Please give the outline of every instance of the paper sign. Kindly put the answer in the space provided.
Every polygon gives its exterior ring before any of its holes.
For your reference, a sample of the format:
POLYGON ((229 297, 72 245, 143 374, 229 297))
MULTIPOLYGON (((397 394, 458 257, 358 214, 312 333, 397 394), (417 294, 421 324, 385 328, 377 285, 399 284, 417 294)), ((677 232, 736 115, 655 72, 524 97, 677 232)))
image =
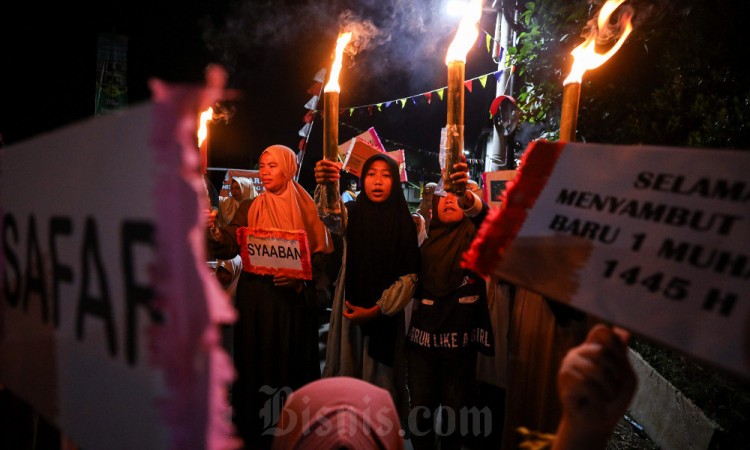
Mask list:
POLYGON ((362 141, 353 138, 350 141, 349 147, 343 164, 342 169, 358 177, 361 177, 361 171, 364 164, 367 159, 374 155, 381 154, 382 152, 362 141))
POLYGON ((500 207, 502 203, 501 199, 503 194, 506 189, 507 183, 513 179, 516 174, 516 170, 505 170, 501 171, 485 172, 482 175, 482 185, 486 187, 483 190, 483 200, 490 206, 500 207))
POLYGON ((355 139, 353 138, 346 141, 338 146, 338 157, 341 162, 345 162, 348 154, 352 147, 355 139))
POLYGON ((361 171, 367 159, 374 155, 384 153, 396 161, 398 166, 400 182, 404 182, 408 181, 406 169, 405 155, 403 149, 386 152, 382 152, 360 140, 353 138, 349 142, 342 169, 356 176, 361 178, 362 174, 361 171))
POLYGON ((156 220, 153 171, 148 132, 152 109, 142 107, 113 114, 2 149, 2 166, 3 253, 4 291, 0 313, 3 332, 0 338, 0 382, 31 405, 41 415, 59 427, 82 448, 105 448, 115 442, 127 448, 159 448, 168 431, 155 405, 163 386, 157 369, 150 365, 146 329, 153 324, 144 306, 127 297, 128 288, 154 289, 146 275, 148 265, 154 263, 156 220), (40 176, 40 188, 52 195, 39 197, 24 188, 28 175, 40 176), (109 196, 88 187, 108 183, 109 196), (139 437, 120 426, 127 422, 144 434, 139 437), (129 324, 125 313, 132 309, 133 322, 129 324), (126 280, 125 273, 131 273, 131 281, 126 280))
POLYGON ((440 142, 438 154, 439 156, 439 165, 442 169, 445 167, 446 157, 446 153, 448 148, 447 131, 447 127, 443 127, 441 130, 440 142))
POLYGON ((386 153, 393 158, 398 164, 400 181, 403 182, 407 182, 408 180, 406 169, 405 154, 403 149, 391 151, 386 153))
POLYGON ((87 123, 45 135, 2 150, 1 201, 3 213, 3 256, 4 290, 0 312, 0 381, 84 448, 105 448, 115 442, 125 447, 158 448, 168 431, 155 405, 159 394, 163 389, 158 371, 148 363, 147 328, 153 325, 144 307, 127 298, 128 288, 154 289, 146 276, 147 266, 154 263, 156 217, 152 161, 148 136, 152 109, 142 107, 100 117, 87 123), (35 197, 24 180, 32 173, 41 178, 39 187, 52 195, 35 197), (127 422, 144 434, 140 438, 120 426, 127 422), (106 183, 109 195, 88 188, 106 183), (133 323, 127 323, 126 310, 133 312, 133 323), (125 280, 125 273, 131 273, 132 280, 125 280))
MULTIPOLYGON (((387 152, 374 128, 372 127, 366 131, 352 138, 371 146, 381 152, 387 152)), ((349 140, 343 144, 339 145, 339 157, 343 162, 346 158, 347 154, 351 147, 351 142, 349 140)))
POLYGON ((256 196, 265 191, 265 189, 259 177, 259 170, 235 169, 228 169, 225 175, 219 195, 223 197, 227 197, 230 195, 231 183, 232 178, 236 176, 250 178, 253 184, 253 186, 256 192, 256 196))
POLYGON ((81 448, 171 449, 186 446, 225 448, 229 439, 225 392, 232 368, 215 362, 228 357, 217 342, 209 342, 204 336, 218 324, 211 320, 232 310, 228 299, 205 265, 203 233, 196 233, 201 210, 209 205, 196 163, 198 148, 180 144, 194 142, 194 132, 183 124, 198 117, 189 106, 197 108, 198 93, 180 85, 181 97, 174 100, 164 91, 158 100, 78 123, 1 149, 0 206, 3 215, 0 260, 3 288, 0 323, 0 382, 81 448), (29 176, 37 177, 36 187, 50 195, 40 196, 28 188, 29 176), (223 303, 215 303, 221 294, 223 303))
POLYGON ((373 126, 365 132, 357 136, 356 139, 360 140, 377 149, 383 152, 387 151, 386 150, 373 126))
POLYGON ((292 278, 312 280, 312 271, 308 243, 305 231, 294 231, 251 229, 244 227, 237 229, 238 242, 242 243, 240 251, 244 270, 248 272, 263 275, 285 275, 292 278))
POLYGON ((705 361, 744 376, 750 376, 750 342, 747 338, 747 322, 750 315, 750 207, 750 153, 742 151, 588 144, 557 144, 538 142, 531 145, 499 212, 487 218, 467 255, 467 264, 478 272, 492 274, 622 326, 705 361))

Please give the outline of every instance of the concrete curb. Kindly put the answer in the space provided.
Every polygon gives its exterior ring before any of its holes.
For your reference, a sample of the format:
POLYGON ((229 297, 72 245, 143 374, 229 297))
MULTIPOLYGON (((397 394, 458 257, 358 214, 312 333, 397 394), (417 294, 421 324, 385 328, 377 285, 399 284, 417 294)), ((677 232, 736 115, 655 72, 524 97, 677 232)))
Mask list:
POLYGON ((703 412, 656 371, 636 352, 630 349, 630 359, 638 379, 638 388, 630 407, 630 414, 644 429, 649 438, 657 444, 662 450, 707 450, 715 431, 719 428, 718 424, 705 416, 703 412))

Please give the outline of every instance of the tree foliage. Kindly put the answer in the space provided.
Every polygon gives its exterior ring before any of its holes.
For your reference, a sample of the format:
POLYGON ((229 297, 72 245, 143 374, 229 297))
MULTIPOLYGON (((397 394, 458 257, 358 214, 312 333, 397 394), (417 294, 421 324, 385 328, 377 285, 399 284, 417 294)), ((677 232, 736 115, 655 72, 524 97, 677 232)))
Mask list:
MULTIPOLYGON (((750 55, 744 29, 750 6, 743 0, 684 0, 671 2, 658 0, 630 0, 624 4, 634 7, 634 30, 622 48, 608 61, 601 66, 584 74, 579 108, 577 140, 612 144, 734 149, 750 150, 750 71, 744 68, 750 55)), ((602 0, 563 2, 555 0, 538 0, 519 5, 515 22, 516 40, 508 52, 517 68, 514 95, 522 112, 522 126, 531 131, 524 139, 545 138, 551 140, 558 139, 563 83, 572 62, 570 51, 583 41, 580 34, 588 20, 598 13, 602 0)), ((747 405, 750 400, 750 389, 747 384, 646 341, 636 341, 638 351, 661 373, 723 427, 714 448, 740 448, 747 440, 747 405)))
MULTIPOLYGON (((742 19, 748 14, 748 3, 738 0, 685 0, 678 2, 646 0, 626 2, 634 9, 634 31, 619 51, 603 65, 584 74, 579 109, 577 140, 593 142, 717 148, 750 148, 750 72, 744 69, 748 54, 742 19)), ((567 75, 573 62, 569 52, 583 41, 581 33, 589 19, 597 15, 603 0, 568 2, 537 0, 519 6, 514 26, 517 38, 508 53, 516 67, 515 96, 522 111, 524 126, 535 130, 535 136, 553 140, 558 136, 563 80, 567 75)))

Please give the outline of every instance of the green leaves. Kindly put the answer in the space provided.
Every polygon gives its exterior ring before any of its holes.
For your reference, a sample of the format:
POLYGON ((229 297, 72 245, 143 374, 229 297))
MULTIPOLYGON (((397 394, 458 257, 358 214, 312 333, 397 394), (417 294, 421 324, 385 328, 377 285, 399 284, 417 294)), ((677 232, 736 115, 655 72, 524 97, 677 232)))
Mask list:
MULTIPOLYGON (((726 148, 750 148, 750 72, 741 67, 748 47, 738 37, 746 33, 740 20, 729 21, 724 13, 708 0, 685 0, 678 5, 666 5, 656 10, 636 5, 634 31, 619 51, 608 62, 584 75, 578 118, 578 140, 615 143, 726 148), (691 14, 678 13, 687 9, 691 14)), ((572 64, 571 51, 582 42, 581 33, 590 18, 599 13, 585 1, 561 2, 554 0, 539 0, 525 4, 514 27, 517 31, 515 39, 507 50, 511 63, 517 67, 513 94, 521 111, 521 124, 531 123, 541 136, 557 135, 562 101, 562 83, 572 64)), ((742 11, 736 11, 736 17, 744 17, 742 11)))

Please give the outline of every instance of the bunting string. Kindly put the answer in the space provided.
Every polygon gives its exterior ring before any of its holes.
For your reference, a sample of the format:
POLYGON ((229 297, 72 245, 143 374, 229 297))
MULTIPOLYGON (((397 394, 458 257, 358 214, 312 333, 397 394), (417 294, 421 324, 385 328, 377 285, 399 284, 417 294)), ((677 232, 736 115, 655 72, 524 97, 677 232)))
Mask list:
MULTIPOLYGON (((487 50, 490 54, 494 62, 498 64, 503 60, 503 55, 507 56, 505 49, 501 44, 499 40, 494 38, 492 34, 491 34, 482 28, 481 29, 485 36, 484 40, 486 44, 487 50), (493 55, 492 44, 496 44, 499 50, 497 55, 493 55)), ((477 39, 477 44, 478 48, 481 44, 481 40, 477 39)))
MULTIPOLYGON (((351 117, 355 111, 365 109, 370 113, 376 111, 381 112, 383 108, 387 108, 395 104, 399 104, 403 110, 409 100, 417 106, 417 98, 424 97, 428 104, 431 103, 433 94, 437 94, 441 101, 443 99, 447 85, 437 89, 397 99, 355 106, 342 107, 338 108, 342 111, 348 111, 351 117)), ((487 78, 491 75, 498 81, 503 71, 508 70, 514 71, 516 66, 512 65, 501 69, 466 80, 464 85, 471 93, 473 81, 479 80, 483 88, 486 87, 487 78)), ((323 113, 320 109, 312 110, 317 114, 323 113)))
MULTIPOLYGON (((312 96, 305 106, 308 111, 303 119, 304 125, 297 134, 301 137, 299 145, 298 166, 301 169, 305 152, 315 117, 322 114, 322 110, 316 108, 323 93, 322 84, 325 80, 326 68, 318 70, 314 78, 315 83, 306 91, 312 96)), ((498 40, 485 30, 481 29, 485 36, 484 41, 487 51, 495 62, 500 64, 504 56, 506 66, 495 71, 465 80, 464 85, 471 94, 473 87, 473 82, 478 80, 483 88, 486 88, 487 79, 491 74, 499 83, 501 74, 506 70, 510 69, 511 73, 515 72, 515 65, 510 65, 508 55, 498 40), (497 46, 498 55, 493 54, 493 43, 497 46)), ((375 109, 379 112, 395 104, 399 104, 403 110, 410 99, 415 106, 419 105, 417 99, 424 98, 429 105, 435 93, 443 101, 447 85, 437 89, 401 98, 356 106, 342 107, 340 111, 348 111, 351 118, 355 111, 366 109, 371 116, 375 109)), ((439 158, 439 153, 410 146, 387 139, 380 139, 396 148, 429 156, 439 158)), ((417 173, 423 181, 426 176, 439 178, 442 174, 406 163, 407 172, 417 173)), ((339 124, 349 128, 360 134, 365 131, 340 121, 339 124)), ((484 164, 482 159, 467 159, 468 164, 484 164)), ((482 39, 477 39, 477 47, 482 46, 482 39)), ((296 178, 300 176, 298 171, 296 178)))

